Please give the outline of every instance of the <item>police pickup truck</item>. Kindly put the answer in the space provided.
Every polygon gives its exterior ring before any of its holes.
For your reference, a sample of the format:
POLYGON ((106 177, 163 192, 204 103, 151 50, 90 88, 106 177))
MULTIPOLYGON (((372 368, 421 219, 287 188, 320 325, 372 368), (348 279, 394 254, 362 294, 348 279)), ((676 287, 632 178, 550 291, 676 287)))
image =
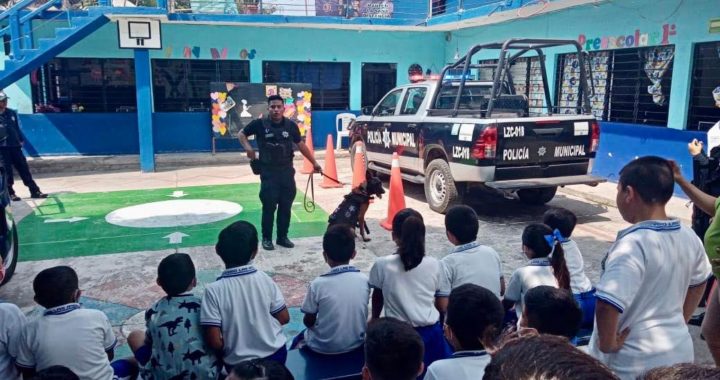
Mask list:
POLYGON ((588 81, 587 56, 576 41, 564 40, 513 39, 500 43, 476 45, 460 60, 444 68, 437 81, 408 84, 391 90, 376 106, 363 108, 363 114, 351 124, 351 150, 366 149, 368 169, 389 175, 393 152, 399 154, 401 171, 404 180, 424 185, 427 202, 433 210, 443 213, 453 204, 461 202, 468 188, 475 186, 493 189, 508 194, 516 194, 521 201, 531 204, 544 204, 553 198, 559 186, 578 184, 596 185, 605 179, 590 175, 599 141, 599 126, 590 109, 589 95, 593 87, 588 81), (546 48, 576 50, 580 79, 577 88, 577 101, 553 106, 548 86, 544 52, 546 48), (532 57, 539 66, 543 90, 532 107, 529 103, 530 86, 515 86, 512 67, 524 57, 532 57), (487 50, 499 51, 498 59, 492 63, 472 62, 475 56, 487 50))

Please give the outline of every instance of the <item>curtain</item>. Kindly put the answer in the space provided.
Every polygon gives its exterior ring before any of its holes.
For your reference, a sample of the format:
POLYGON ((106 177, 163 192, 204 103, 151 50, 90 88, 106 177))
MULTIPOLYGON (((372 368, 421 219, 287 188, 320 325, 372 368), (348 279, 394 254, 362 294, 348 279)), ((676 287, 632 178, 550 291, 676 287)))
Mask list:
POLYGON ((674 55, 674 46, 668 46, 666 47, 659 47, 648 50, 645 54, 646 61, 644 67, 646 75, 652 84, 648 88, 648 93, 652 95, 654 103, 660 106, 665 104, 666 98, 662 90, 662 78, 672 62, 674 55))

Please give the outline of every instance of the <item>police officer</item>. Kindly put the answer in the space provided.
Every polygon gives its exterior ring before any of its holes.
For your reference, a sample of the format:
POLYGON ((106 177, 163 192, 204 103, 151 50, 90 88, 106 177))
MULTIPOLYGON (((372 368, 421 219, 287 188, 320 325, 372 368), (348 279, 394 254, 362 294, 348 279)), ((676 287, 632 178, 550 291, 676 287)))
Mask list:
POLYGON ((9 195, 13 201, 18 201, 22 199, 16 195, 13 186, 14 182, 13 173, 13 166, 19 174, 24 184, 30 190, 31 198, 47 198, 47 194, 42 193, 32 177, 25 157, 22 151, 22 146, 25 141, 25 137, 20 129, 18 117, 16 111, 7 108, 7 96, 4 92, 0 91, 0 153, 2 157, 2 162, 5 169, 9 195))
POLYGON ((255 152, 247 140, 249 136, 256 135, 259 155, 260 176, 261 180, 260 199, 262 203, 262 247, 266 250, 273 250, 272 236, 274 215, 277 208, 277 244, 283 247, 290 248, 295 246, 288 238, 288 233, 291 214, 291 207, 296 195, 296 188, 294 178, 295 171, 293 167, 293 144, 297 145, 300 152, 313 163, 315 171, 319 172, 321 168, 301 138, 297 124, 283 116, 285 108, 283 98, 277 95, 268 97, 268 116, 263 118, 254 120, 238 133, 238 137, 248 156, 252 161, 258 159, 255 152))

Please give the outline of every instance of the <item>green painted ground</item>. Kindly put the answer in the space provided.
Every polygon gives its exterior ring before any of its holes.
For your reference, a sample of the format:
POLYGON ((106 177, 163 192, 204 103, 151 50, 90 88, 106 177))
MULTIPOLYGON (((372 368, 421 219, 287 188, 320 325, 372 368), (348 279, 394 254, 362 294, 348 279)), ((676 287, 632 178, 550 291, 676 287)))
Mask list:
MULTIPOLYGON (((220 230, 234 220, 248 220, 260 229, 261 205, 258 198, 259 184, 212 186, 75 194, 61 194, 50 198, 19 223, 20 261, 27 261, 115 253, 165 249, 175 247, 164 236, 178 231, 187 235, 178 247, 188 247, 214 244, 220 230), (244 210, 234 217, 222 221, 200 225, 165 228, 141 228, 121 227, 105 222, 105 216, 116 209, 151 202, 174 200, 169 195, 180 189, 189 195, 178 199, 202 199, 223 200, 239 203, 244 210), (48 219, 66 219, 74 217, 89 219, 73 222, 44 223, 48 219)), ((290 237, 319 236, 325 231, 328 215, 318 207, 313 214, 308 214, 298 202, 293 208, 290 231, 290 237)), ((296 202, 302 201, 302 193, 298 191, 296 202)))

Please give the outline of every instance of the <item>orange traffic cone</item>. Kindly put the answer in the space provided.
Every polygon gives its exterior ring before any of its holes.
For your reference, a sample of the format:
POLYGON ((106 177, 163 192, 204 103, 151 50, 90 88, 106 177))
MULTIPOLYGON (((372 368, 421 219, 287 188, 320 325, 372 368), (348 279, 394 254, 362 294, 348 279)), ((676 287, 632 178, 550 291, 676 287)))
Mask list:
POLYGON ((391 176, 389 184, 389 198, 387 218, 381 222, 381 226, 387 230, 392 231, 392 223, 396 213, 405 208, 405 199, 399 162, 399 157, 397 153, 393 153, 393 157, 391 167, 391 176))
POLYGON ((344 186, 336 181, 338 176, 337 171, 334 153, 334 147, 332 135, 328 133, 327 139, 325 161, 325 165, 323 173, 323 179, 319 187, 326 188, 336 188, 344 186), (333 179, 327 178, 332 177, 333 179))
MULTIPOLYGON (((356 188, 366 181, 366 175, 365 158, 363 153, 364 149, 363 150, 359 145, 355 150, 354 164, 353 165, 352 189, 356 188)), ((356 142, 356 144, 364 144, 361 142, 356 142)))

